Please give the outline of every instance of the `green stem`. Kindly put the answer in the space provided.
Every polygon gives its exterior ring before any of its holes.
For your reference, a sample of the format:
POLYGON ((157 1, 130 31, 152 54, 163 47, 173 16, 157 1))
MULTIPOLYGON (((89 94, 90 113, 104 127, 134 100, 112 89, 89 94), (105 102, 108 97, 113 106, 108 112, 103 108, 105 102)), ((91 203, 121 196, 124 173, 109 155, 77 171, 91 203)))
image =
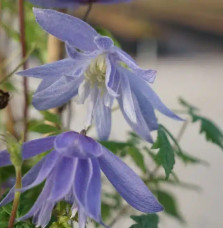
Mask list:
POLYGON ((15 192, 14 199, 13 203, 12 210, 8 225, 8 228, 12 228, 13 227, 16 216, 16 214, 19 203, 21 192, 16 190, 22 188, 22 178, 21 167, 15 167, 16 175, 16 179, 15 192))

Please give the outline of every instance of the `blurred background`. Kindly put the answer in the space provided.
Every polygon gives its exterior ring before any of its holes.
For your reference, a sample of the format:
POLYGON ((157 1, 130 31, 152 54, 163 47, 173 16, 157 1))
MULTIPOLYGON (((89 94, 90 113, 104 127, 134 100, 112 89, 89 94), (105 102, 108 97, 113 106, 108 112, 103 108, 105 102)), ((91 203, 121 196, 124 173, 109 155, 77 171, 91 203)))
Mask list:
MULTIPOLYGON (((131 54, 136 60, 138 64, 144 68, 149 68, 158 70, 157 78, 153 86, 154 89, 168 107, 173 110, 178 111, 182 108, 179 104, 180 97, 199 108, 202 115, 211 119, 223 130, 223 4, 223 0, 136 0, 129 4, 105 5, 94 5, 88 19, 89 23, 98 28, 107 28, 119 42, 124 50, 131 54)), ((222 175, 223 171, 223 155, 220 148, 205 141, 204 136, 199 134, 199 124, 188 125, 181 139, 180 144, 185 151, 208 162, 206 165, 187 166, 180 161, 176 162, 174 169, 182 181, 194 184, 200 187, 199 189, 185 189, 174 186, 163 185, 164 189, 176 196, 177 207, 180 214, 160 214, 160 228, 177 228, 181 227, 194 228, 223 228, 223 199, 222 195, 223 189, 222 175), (182 216, 184 222, 178 218, 182 216)), ((18 25, 16 13, 16 6, 8 5, 3 1, 5 8, 0 13, 1 22, 0 37, 0 76, 12 70, 18 65, 20 52, 18 42, 18 25)), ((30 22, 29 29, 34 29, 28 34, 30 45, 38 40, 38 48, 28 62, 30 67, 47 61, 47 36, 43 31, 38 29, 28 4, 26 14, 30 22)), ((17 92, 12 97, 9 105, 5 111, 0 113, 1 123, 7 123, 7 129, 17 132, 21 127, 19 120, 22 115, 21 108, 21 93, 17 92)), ((117 110, 113 115, 113 120, 111 140, 126 141, 126 133, 130 130, 121 113, 117 110)), ((77 105, 73 102, 73 115, 71 128, 79 132, 82 128, 86 109, 82 106, 77 105)), ((183 123, 170 120, 157 113, 160 123, 164 124, 177 138, 183 123)), ((128 216, 124 216, 114 224, 113 228, 128 227, 133 223, 128 216)), ((69 13, 82 18, 86 11, 87 7, 81 7, 78 11, 69 10, 69 13)), ((38 84, 38 80, 31 79, 29 83, 33 92, 38 84)), ((21 90, 19 78, 13 77, 12 81, 16 83, 17 91, 21 90)), ((31 110, 31 116, 40 116, 35 110, 31 110)), ((66 109, 63 116, 65 123, 67 114, 66 109)), ((96 136, 94 128, 89 135, 96 136)), ((132 209, 127 214, 137 214, 132 209)), ((31 137, 37 135, 32 132, 31 137)), ((184 114, 180 116, 187 118, 184 114)))

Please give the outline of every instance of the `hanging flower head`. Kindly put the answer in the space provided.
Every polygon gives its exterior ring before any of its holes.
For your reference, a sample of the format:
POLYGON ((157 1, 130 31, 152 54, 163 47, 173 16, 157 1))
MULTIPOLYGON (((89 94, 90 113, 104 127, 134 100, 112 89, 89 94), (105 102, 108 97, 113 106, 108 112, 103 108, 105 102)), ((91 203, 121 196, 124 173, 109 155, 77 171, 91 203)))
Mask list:
MULTIPOLYGON (((49 223, 53 209, 56 203, 61 200, 65 200, 73 204, 72 210, 74 215, 78 209, 79 221, 79 227, 84 228, 87 216, 91 218, 103 225, 101 218, 101 181, 100 170, 102 170, 108 179, 120 194, 130 205, 136 209, 146 213, 153 213, 161 211, 162 207, 140 178, 124 163, 116 156, 91 138, 81 134, 72 131, 63 133, 55 137, 53 136, 24 143, 22 151, 23 159, 27 159, 48 150, 53 150, 38 163, 23 177, 22 182, 23 187, 20 191, 24 191, 32 188, 46 180, 44 187, 36 202, 27 214, 19 220, 24 220, 33 217, 33 223, 38 227, 44 227, 49 223)), ((9 155, 7 151, 0 151, 0 166, 10 165, 9 155)), ((0 203, 0 207, 12 201, 14 196, 14 188, 12 188, 6 197, 0 203)))
POLYGON ((41 78, 42 82, 33 96, 33 104, 37 109, 42 110, 60 106, 66 103, 74 96, 78 96, 80 103, 88 102, 88 114, 86 120, 86 128, 94 121, 97 130, 98 136, 101 140, 106 140, 110 134, 111 124, 111 109, 114 99, 117 99, 121 110, 126 120, 136 133, 146 140, 152 143, 151 131, 157 129, 158 126, 154 111, 156 109, 165 115, 174 119, 180 119, 165 106, 156 94, 151 88, 149 84, 154 81, 156 74, 156 70, 144 70, 139 67, 131 57, 119 48, 115 46, 112 40, 108 37, 99 35, 91 26, 77 18, 52 10, 34 9, 35 16, 37 21, 44 30, 62 40, 66 43, 67 52, 69 57, 63 60, 19 72, 18 74, 23 76, 41 78))
POLYGON ((92 3, 112 4, 117 3, 125 2, 129 2, 132 0, 28 0, 35 5, 42 6, 40 7, 53 8, 71 8, 69 7, 76 8, 80 6, 80 5, 84 5, 92 3))

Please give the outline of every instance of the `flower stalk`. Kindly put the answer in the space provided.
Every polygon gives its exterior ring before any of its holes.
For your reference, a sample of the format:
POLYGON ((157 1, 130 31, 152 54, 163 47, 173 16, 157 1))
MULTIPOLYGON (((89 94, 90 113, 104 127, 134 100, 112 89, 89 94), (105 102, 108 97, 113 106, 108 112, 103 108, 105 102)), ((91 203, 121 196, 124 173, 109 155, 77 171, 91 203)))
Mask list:
POLYGON ((12 210, 8 225, 8 228, 12 228, 13 227, 16 216, 16 214, 18 207, 20 199, 21 192, 16 189, 18 189, 22 188, 22 177, 21 166, 17 166, 16 168, 15 166, 16 177, 15 194, 13 202, 12 210))
MULTIPOLYGON (((19 0, 18 5, 19 11, 19 15, 20 33, 20 43, 22 51, 22 59, 25 59, 27 50, 26 51, 26 47, 25 28, 25 17, 24 8, 24 4, 23 0, 19 0)), ((27 138, 28 124, 28 79, 26 78, 23 79, 24 98, 24 106, 23 110, 24 124, 24 140, 25 142, 27 138)), ((23 68, 24 70, 27 69, 27 61, 24 61, 23 64, 23 68)))

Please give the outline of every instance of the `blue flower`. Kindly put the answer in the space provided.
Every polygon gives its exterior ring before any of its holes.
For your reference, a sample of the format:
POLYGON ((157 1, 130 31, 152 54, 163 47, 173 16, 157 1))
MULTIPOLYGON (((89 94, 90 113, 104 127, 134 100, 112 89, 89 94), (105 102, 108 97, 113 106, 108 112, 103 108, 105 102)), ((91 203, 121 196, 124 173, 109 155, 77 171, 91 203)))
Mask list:
POLYGON ((168 117, 179 120, 180 118, 173 113, 164 105, 156 94, 151 88, 149 84, 154 81, 156 74, 156 70, 144 70, 139 67, 131 57, 119 48, 114 45, 112 40, 108 37, 99 35, 91 26, 77 18, 52 10, 34 9, 35 16, 37 21, 43 29, 62 40, 66 43, 67 52, 69 57, 60 61, 19 72, 18 74, 27 77, 33 77, 43 79, 33 97, 33 104, 37 109, 42 110, 60 106, 67 102, 73 97, 78 95, 80 103, 88 102, 88 114, 86 120, 86 128, 91 125, 93 120, 95 124, 98 136, 102 140, 106 140, 109 136, 111 128, 111 108, 115 99, 117 99, 121 110, 126 120, 136 133, 146 140, 152 143, 152 138, 150 132, 157 129, 158 125, 154 110, 156 109, 168 117))
POLYGON ((132 0, 28 0, 35 5, 42 6, 40 7, 53 8, 71 8, 69 7, 75 8, 79 7, 81 5, 92 3, 96 3, 111 4, 115 3, 128 2, 132 0))
MULTIPOLYGON (((33 223, 38 226, 45 227, 50 220, 53 209, 56 203, 61 200, 65 200, 73 204, 72 209, 74 215, 78 209, 79 215, 79 227, 84 228, 87 216, 91 218, 103 225, 101 218, 101 183, 100 168, 108 179, 120 194, 131 206, 140 211, 147 213, 153 213, 161 211, 162 207, 140 178, 124 163, 116 156, 100 144, 85 135, 70 131, 61 134, 57 136, 43 138, 24 143, 22 153, 23 159, 27 159, 48 150, 52 149, 52 151, 33 167, 22 179, 23 185, 22 191, 30 189, 39 184, 45 180, 45 185, 36 202, 27 214, 19 220, 24 220, 33 217, 33 223)), ((10 165, 9 154, 5 151, 0 151, 0 166, 10 165)), ((6 197, 0 202, 0 207, 12 201, 14 196, 14 188, 12 188, 6 197)))

